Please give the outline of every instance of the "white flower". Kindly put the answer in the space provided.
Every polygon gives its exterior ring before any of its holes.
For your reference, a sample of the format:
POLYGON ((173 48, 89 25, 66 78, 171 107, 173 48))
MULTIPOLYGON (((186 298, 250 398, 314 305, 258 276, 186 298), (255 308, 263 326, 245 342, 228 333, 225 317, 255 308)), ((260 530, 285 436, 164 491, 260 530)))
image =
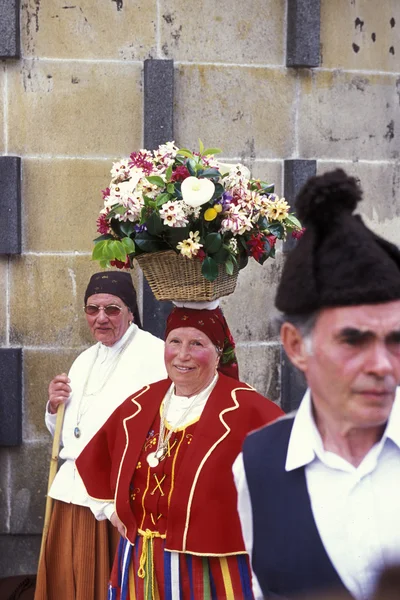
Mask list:
POLYGON ((163 220, 164 225, 168 225, 172 227, 181 227, 185 226, 188 222, 183 209, 183 205, 182 201, 169 201, 164 204, 160 210, 160 216, 163 220))
POLYGON ((221 223, 221 228, 220 230, 222 234, 227 231, 231 231, 235 235, 242 235, 245 231, 249 231, 253 228, 250 220, 245 213, 235 206, 231 206, 225 217, 221 223))
POLYGON ((112 166, 110 173, 111 171, 112 178, 113 180, 119 178, 127 178, 129 175, 129 171, 130 169, 128 165, 128 161, 127 160, 123 160, 121 159, 120 161, 113 163, 113 168, 112 166))
POLYGON ((213 196, 215 189, 213 182, 205 178, 199 179, 195 177, 188 177, 182 182, 181 191, 184 202, 190 206, 194 207, 198 207, 209 201, 213 196))
POLYGON ((235 238, 231 238, 227 244, 233 254, 237 254, 238 252, 237 241, 235 238))
POLYGON ((177 249, 180 250, 181 254, 189 258, 196 256, 199 250, 203 245, 199 243, 200 237, 199 230, 195 232, 189 232, 189 238, 178 243, 177 245, 177 249))

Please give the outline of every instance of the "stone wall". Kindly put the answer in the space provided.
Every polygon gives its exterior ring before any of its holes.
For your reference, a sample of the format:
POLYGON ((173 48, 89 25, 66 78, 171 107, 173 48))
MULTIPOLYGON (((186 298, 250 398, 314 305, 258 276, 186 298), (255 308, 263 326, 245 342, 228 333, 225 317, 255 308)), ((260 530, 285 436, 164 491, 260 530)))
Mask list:
MULTIPOLYGON (((277 193, 284 194, 286 160, 309 160, 319 173, 339 165, 360 177, 366 194, 362 210, 366 222, 397 243, 400 224, 399 182, 400 70, 400 4, 394 0, 379 3, 375 0, 225 0, 194 3, 177 0, 120 0, 67 2, 59 0, 21 0, 19 20, 13 21, 18 0, 0 0, 0 20, 8 33, 20 33, 20 53, 12 51, 13 39, 2 37, 0 49, 0 132, 0 157, 21 157, 21 250, 0 255, 0 361, 7 366, 6 350, 22 348, 22 394, 15 392, 14 402, 0 385, 0 410, 3 422, 20 416, 16 406, 22 402, 21 444, 0 447, 0 576, 35 572, 42 526, 51 441, 42 421, 48 383, 54 374, 68 369, 74 357, 90 342, 82 312, 82 295, 89 276, 99 268, 89 260, 97 215, 102 202, 100 190, 108 185, 111 162, 144 145, 143 61, 150 58, 174 60, 174 138, 178 144, 197 149, 199 136, 206 146, 220 146, 226 160, 240 159, 250 166, 254 175, 275 182, 277 193), (311 68, 287 66, 303 43, 317 49, 317 64, 311 68), (320 8, 320 26, 307 31, 320 8)), ((222 302, 237 343, 242 377, 274 400, 281 402, 280 345, 272 324, 274 292, 284 256, 281 252, 262 267, 254 263, 240 274, 236 293, 222 302)), ((12 175, 7 163, 0 163, 0 239, 7 241, 15 224, 4 230, 11 195, 3 193, 12 175)), ((141 273, 133 274, 141 290, 141 273)), ((6 379, 9 372, 5 367, 0 371, 6 379)))

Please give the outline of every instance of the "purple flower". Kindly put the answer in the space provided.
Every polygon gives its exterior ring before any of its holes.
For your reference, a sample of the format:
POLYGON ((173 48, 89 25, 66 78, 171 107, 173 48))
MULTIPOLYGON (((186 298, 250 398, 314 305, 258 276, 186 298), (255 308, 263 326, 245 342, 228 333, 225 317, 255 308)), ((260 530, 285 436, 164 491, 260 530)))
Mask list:
POLYGON ((145 224, 141 224, 143 225, 136 225, 134 226, 134 230, 136 233, 140 233, 148 230, 145 224))

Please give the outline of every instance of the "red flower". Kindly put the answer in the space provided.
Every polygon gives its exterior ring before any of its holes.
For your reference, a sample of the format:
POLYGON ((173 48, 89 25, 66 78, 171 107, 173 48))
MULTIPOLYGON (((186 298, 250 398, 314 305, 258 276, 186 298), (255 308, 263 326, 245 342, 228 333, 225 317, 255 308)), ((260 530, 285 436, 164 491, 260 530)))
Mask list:
POLYGON ((104 190, 102 190, 103 200, 105 200, 110 194, 110 188, 108 187, 104 190))
POLYGON ((97 222, 97 231, 101 234, 106 234, 110 232, 110 228, 108 222, 107 223, 107 218, 105 214, 101 214, 98 218, 96 224, 97 222))
POLYGON ((247 241, 247 246, 249 250, 251 256, 259 263, 261 259, 265 252, 265 245, 264 247, 265 242, 261 234, 253 235, 250 240, 247 241))
POLYGON ((266 236, 266 238, 268 241, 272 250, 273 246, 274 247, 276 243, 277 237, 271 234, 270 234, 266 236))
POLYGON ((119 269, 125 269, 123 268, 129 269, 131 265, 130 264, 128 257, 125 263, 117 259, 110 261, 110 265, 113 266, 114 266, 119 269))
POLYGON ((292 233, 292 237, 297 240, 299 240, 303 235, 306 229, 304 227, 300 230, 294 230, 292 233))
POLYGON ((200 248, 195 256, 195 258, 200 260, 202 263, 206 257, 206 255, 205 251, 201 248, 200 248))
POLYGON ((188 176, 189 178, 190 174, 186 166, 182 165, 183 166, 178 166, 172 174, 171 179, 171 181, 175 181, 176 182, 185 180, 188 176))

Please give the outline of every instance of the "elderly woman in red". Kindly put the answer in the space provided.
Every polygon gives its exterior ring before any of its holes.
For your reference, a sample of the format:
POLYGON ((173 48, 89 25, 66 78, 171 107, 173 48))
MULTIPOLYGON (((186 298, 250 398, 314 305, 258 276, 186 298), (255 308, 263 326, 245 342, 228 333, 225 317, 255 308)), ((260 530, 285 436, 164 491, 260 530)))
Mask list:
POLYGON ((236 507, 237 497, 232 474, 232 463, 238 454, 247 433, 279 417, 283 413, 276 405, 236 378, 238 373, 231 336, 221 309, 197 310, 175 307, 168 319, 166 332, 165 363, 169 378, 145 387, 128 398, 113 414, 84 450, 76 463, 90 496, 103 502, 107 499, 114 510, 110 520, 123 533, 111 576, 109 599, 128 599, 195 600, 209 598, 240 600, 252 598, 249 566, 236 507))

